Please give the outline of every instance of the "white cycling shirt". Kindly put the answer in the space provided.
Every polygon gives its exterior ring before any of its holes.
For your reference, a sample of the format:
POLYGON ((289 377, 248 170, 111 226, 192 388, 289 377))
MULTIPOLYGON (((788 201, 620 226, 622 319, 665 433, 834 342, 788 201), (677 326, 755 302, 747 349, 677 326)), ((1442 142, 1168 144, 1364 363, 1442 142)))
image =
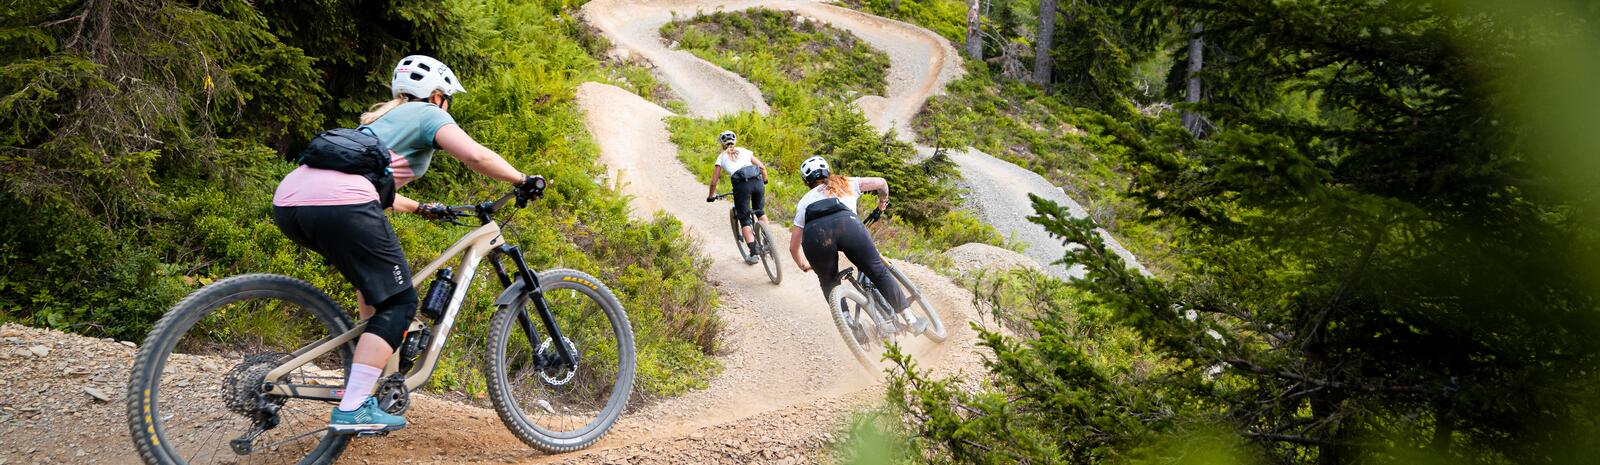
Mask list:
POLYGON ((716 166, 721 167, 723 171, 729 175, 736 173, 740 170, 753 164, 753 152, 747 149, 740 147, 736 147, 734 156, 730 158, 727 151, 720 152, 716 161, 716 166))
MULTIPOLYGON (((827 192, 827 187, 825 183, 817 186, 803 195, 796 205, 793 224, 797 227, 804 227, 806 208, 814 203, 831 197, 827 192)), ((860 182, 859 178, 847 178, 849 182, 850 192, 844 196, 837 197, 852 213, 856 213, 856 204, 861 194, 860 182)))

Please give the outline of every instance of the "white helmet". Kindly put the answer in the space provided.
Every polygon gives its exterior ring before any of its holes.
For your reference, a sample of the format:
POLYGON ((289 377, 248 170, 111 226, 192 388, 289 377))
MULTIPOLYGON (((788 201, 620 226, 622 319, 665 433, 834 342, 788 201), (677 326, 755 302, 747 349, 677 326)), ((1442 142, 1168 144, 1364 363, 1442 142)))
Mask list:
POLYGON ((724 145, 737 143, 737 136, 733 131, 729 130, 725 130, 718 135, 718 140, 721 145, 724 145))
POLYGON ((395 68, 391 84, 392 97, 399 99, 403 93, 418 98, 428 98, 436 89, 448 96, 466 91, 450 68, 438 60, 424 55, 413 55, 403 58, 395 68))
POLYGON ((830 175, 829 165, 823 157, 819 156, 813 156, 803 161, 800 166, 800 172, 804 181, 808 184, 817 180, 824 179, 830 175))

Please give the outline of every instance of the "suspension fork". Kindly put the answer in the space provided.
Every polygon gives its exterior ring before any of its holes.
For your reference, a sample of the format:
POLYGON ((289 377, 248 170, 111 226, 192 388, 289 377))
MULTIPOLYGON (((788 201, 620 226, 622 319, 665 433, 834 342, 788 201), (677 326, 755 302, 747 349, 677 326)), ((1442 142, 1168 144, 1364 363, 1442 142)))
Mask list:
MULTIPOLYGON (((491 253, 491 263, 502 285, 509 288, 516 278, 526 283, 521 291, 534 303, 534 307, 543 323, 545 330, 550 336, 558 358, 554 361, 556 367, 575 367, 575 360, 557 323, 545 300, 537 276, 527 265, 519 248, 508 244, 503 244, 491 253), (500 260, 501 256, 509 257, 516 268, 514 277, 508 272, 500 260)), ((519 324, 535 353, 538 353, 538 335, 525 306, 516 315, 519 324)), ((535 363, 549 367, 544 360, 539 360, 535 363)))

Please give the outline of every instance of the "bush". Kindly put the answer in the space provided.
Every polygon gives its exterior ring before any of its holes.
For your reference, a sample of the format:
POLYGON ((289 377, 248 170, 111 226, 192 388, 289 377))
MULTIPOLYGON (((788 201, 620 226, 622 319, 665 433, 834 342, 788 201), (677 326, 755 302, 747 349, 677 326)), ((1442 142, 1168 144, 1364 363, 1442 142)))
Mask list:
MULTIPOLYGON (((0 80, 0 126, 11 130, 0 138, 0 201, 17 207, 0 209, 0 318, 126 340, 140 339, 173 301, 215 279, 245 272, 277 272, 311 281, 348 308, 354 307, 354 291, 316 256, 289 243, 270 221, 270 197, 277 181, 294 166, 282 158, 294 141, 335 121, 351 125, 359 108, 388 98, 379 80, 403 53, 428 52, 453 65, 471 91, 456 98, 451 113, 466 131, 524 171, 546 175, 553 182, 547 198, 506 216, 508 241, 521 246, 531 265, 540 268, 569 267, 590 272, 610 284, 630 314, 640 351, 638 389, 645 395, 673 395, 703 384, 720 369, 713 358, 722 324, 711 311, 717 296, 702 279, 706 265, 674 220, 630 221, 624 198, 593 181, 601 172, 572 94, 577 82, 600 78, 598 65, 579 44, 577 24, 552 4, 509 1, 402 4, 382 13, 341 3, 221 2, 202 9, 158 0, 123 0, 109 3, 46 2, 0 12, 0 75, 33 77, 0 80), (305 19, 294 7, 356 15, 350 28, 293 22, 305 19), (71 24, 58 21, 82 12, 88 28, 109 28, 111 42, 73 41, 71 24), (312 46, 340 37, 373 49, 351 53, 319 45, 311 56, 293 44, 312 46), (402 37, 360 26, 371 22, 419 33, 402 37), (103 5, 121 8, 116 19, 81 9, 103 5), (166 46, 174 36, 197 45, 193 48, 166 46), (170 110, 154 111, 151 102, 175 102, 170 110), (106 50, 138 60, 108 61, 106 50), (300 102, 336 102, 305 109, 300 102), (351 92, 329 100, 335 88, 351 92)), ((433 388, 477 393, 483 387, 477 364, 496 286, 480 286, 470 292, 433 388)), ((440 153, 428 175, 401 192, 418 199, 459 204, 479 201, 506 188, 440 153)), ((464 231, 395 214, 391 219, 414 266, 432 259, 464 231)))
POLYGON ((739 133, 741 145, 749 148, 769 166, 767 212, 773 220, 786 222, 793 217, 793 205, 806 190, 798 178, 798 163, 814 155, 825 155, 839 173, 854 176, 882 176, 889 180, 895 213, 903 220, 876 227, 874 234, 880 248, 889 255, 938 265, 944 249, 967 242, 1004 243, 998 233, 959 209, 960 203, 953 163, 941 155, 919 161, 912 145, 876 133, 850 101, 866 92, 883 93, 887 56, 862 44, 848 33, 812 21, 800 22, 796 14, 756 9, 700 16, 663 26, 663 35, 701 57, 750 79, 762 89, 773 109, 771 116, 744 113, 711 120, 673 118, 668 122, 682 162, 703 181, 708 181, 719 148, 714 136, 724 129, 739 133), (855 70, 849 73, 838 72, 845 67, 855 70))

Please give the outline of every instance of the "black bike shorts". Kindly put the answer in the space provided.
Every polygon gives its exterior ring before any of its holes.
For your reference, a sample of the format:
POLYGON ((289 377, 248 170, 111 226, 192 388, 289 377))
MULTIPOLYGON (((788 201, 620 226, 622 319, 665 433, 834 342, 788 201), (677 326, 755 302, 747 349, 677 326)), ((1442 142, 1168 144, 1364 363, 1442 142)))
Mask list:
POLYGON ((375 304, 399 293, 412 288, 411 270, 393 228, 376 201, 362 204, 329 206, 273 207, 274 222, 283 233, 294 242, 321 255, 361 293, 368 304, 375 304))
POLYGON ((736 215, 741 226, 750 226, 754 217, 760 217, 765 215, 764 206, 765 183, 758 177, 732 182, 736 215))

